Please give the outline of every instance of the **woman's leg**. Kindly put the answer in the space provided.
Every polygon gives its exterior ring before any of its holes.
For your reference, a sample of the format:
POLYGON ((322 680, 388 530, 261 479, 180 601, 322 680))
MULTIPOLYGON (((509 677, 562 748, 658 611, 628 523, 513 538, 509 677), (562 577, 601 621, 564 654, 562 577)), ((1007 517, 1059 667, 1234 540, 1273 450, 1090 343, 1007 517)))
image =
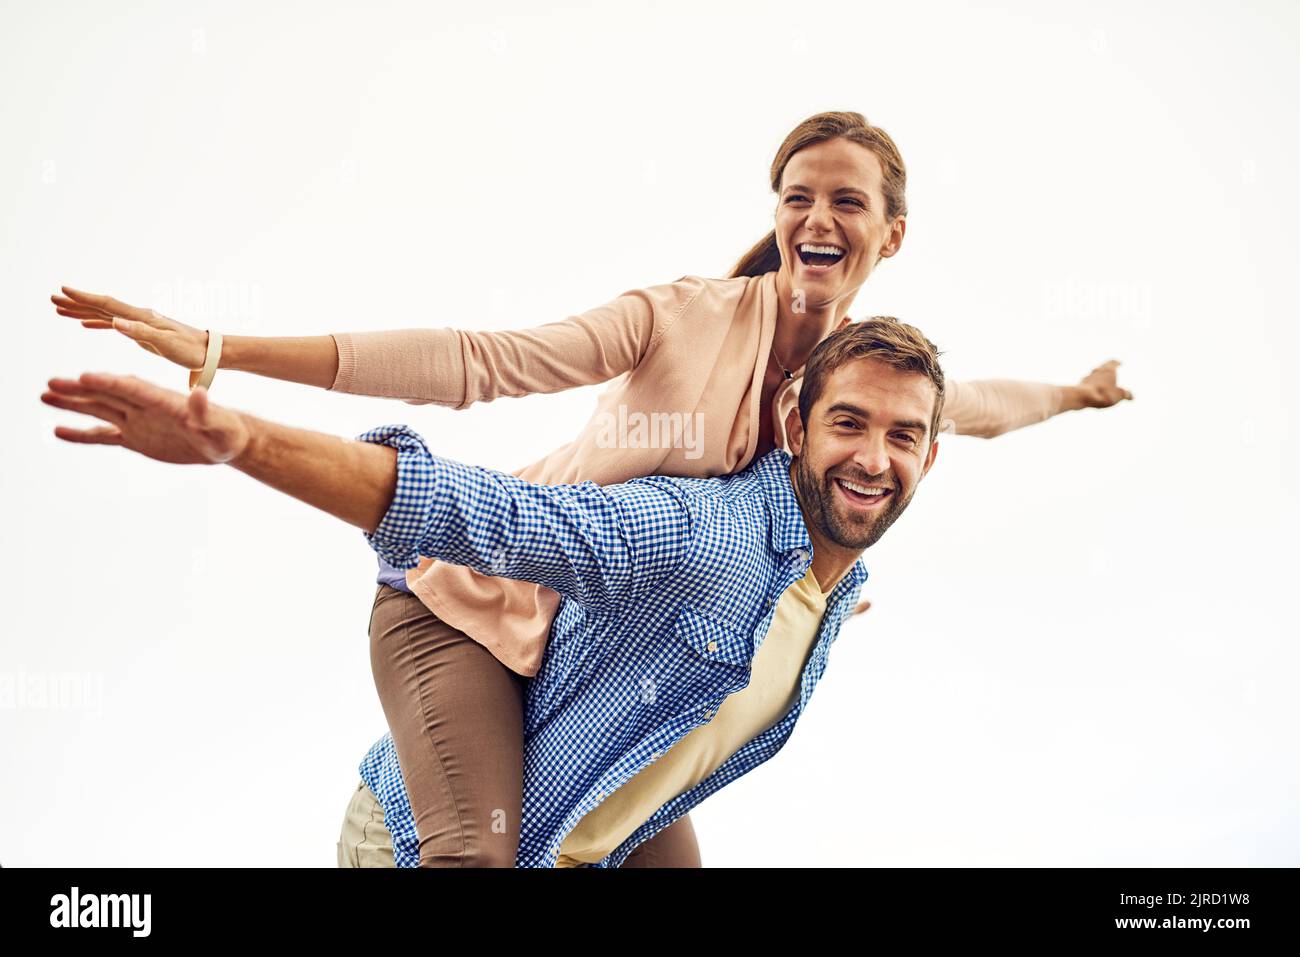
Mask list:
POLYGON ((382 585, 378 588, 370 628, 372 667, 377 688, 394 741, 419 837, 421 867, 514 867, 518 845, 522 804, 523 712, 527 679, 502 664, 480 643, 440 620, 416 596, 382 585))
POLYGON ((699 849, 692 823, 688 815, 684 815, 667 827, 662 829, 651 838, 637 846, 619 868, 700 868, 701 864, 699 849))

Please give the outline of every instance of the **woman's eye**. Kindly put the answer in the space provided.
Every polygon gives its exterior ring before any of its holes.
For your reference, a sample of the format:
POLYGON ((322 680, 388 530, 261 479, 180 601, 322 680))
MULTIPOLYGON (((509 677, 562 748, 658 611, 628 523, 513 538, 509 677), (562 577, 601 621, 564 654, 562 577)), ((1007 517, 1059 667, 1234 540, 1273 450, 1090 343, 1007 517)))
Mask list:
POLYGON ((841 203, 848 203, 855 206, 860 207, 863 205, 859 200, 848 198, 840 200, 841 203))
POLYGON ((787 203, 799 201, 806 201, 806 197, 799 194, 792 194, 786 198, 787 203))

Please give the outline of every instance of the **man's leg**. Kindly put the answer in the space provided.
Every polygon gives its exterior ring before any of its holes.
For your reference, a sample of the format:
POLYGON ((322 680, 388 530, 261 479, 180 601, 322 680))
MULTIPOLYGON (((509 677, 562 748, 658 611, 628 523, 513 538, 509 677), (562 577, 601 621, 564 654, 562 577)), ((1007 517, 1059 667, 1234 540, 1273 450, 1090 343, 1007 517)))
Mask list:
POLYGON ((474 639, 438 619, 416 596, 382 585, 378 588, 370 626, 372 671, 394 741, 419 837, 421 867, 514 867, 518 847, 522 806, 523 758, 523 714, 527 679, 511 670, 474 639))
POLYGON ((646 841, 637 846, 622 863, 621 868, 698 868, 702 866, 697 840, 689 815, 684 815, 646 841))
MULTIPOLYGON (((395 867, 391 838, 383 823, 383 812, 377 800, 363 782, 359 782, 353 797, 348 806, 338 847, 338 867, 395 867)), ((684 816, 635 849, 622 864, 622 868, 648 868, 701 867, 701 862, 693 826, 688 816, 684 816)))
POLYGON ((347 808, 337 848, 338 867, 395 867, 391 838, 384 825, 382 807, 364 783, 360 781, 347 808))

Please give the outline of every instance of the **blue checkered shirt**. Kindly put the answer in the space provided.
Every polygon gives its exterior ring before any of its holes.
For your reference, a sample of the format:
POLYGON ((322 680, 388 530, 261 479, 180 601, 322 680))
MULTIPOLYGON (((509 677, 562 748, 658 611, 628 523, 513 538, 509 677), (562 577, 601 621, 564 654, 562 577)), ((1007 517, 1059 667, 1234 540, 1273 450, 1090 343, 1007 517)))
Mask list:
MULTIPOLYGON (((357 438, 398 449, 395 499, 378 528, 365 536, 375 552, 398 568, 414 567, 420 554, 469 567, 480 573, 537 582, 562 595, 538 673, 528 683, 525 697, 523 805, 516 867, 554 867, 561 841, 585 814, 696 727, 708 722, 728 696, 747 685, 756 645, 766 635, 779 597, 811 565, 812 547, 789 475, 790 455, 779 447, 735 475, 711 478, 649 476, 603 487, 593 483, 538 485, 511 475, 434 456, 412 429, 393 425, 368 431, 357 438)), ((781 719, 749 741, 702 781, 664 804, 595 867, 619 867, 631 851, 716 791, 773 757, 787 741, 823 672, 829 650, 868 576, 860 557, 832 591, 793 706, 781 719)), ((398 866, 417 866, 419 854, 415 824, 391 735, 385 735, 364 757, 359 772, 382 806, 398 866)))

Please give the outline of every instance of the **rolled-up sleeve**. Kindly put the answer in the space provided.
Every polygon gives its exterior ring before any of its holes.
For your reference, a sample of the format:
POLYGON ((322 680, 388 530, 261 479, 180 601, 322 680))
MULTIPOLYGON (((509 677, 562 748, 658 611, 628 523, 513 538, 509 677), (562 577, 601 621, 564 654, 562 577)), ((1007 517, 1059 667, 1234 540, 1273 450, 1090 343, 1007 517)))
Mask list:
POLYGON ((397 481, 392 503, 376 530, 364 534, 373 551, 399 570, 416 566, 421 555, 469 567, 482 574, 535 582, 587 606, 608 609, 637 594, 678 566, 689 550, 694 528, 690 481, 654 476, 603 487, 593 482, 551 485, 530 482, 509 474, 432 455, 421 437, 407 426, 391 425, 365 432, 357 439, 397 448, 397 481))
POLYGON ((422 437, 406 425, 389 425, 370 430, 357 437, 359 441, 386 445, 397 450, 396 468, 397 478, 393 499, 383 519, 373 532, 364 533, 371 548, 386 561, 398 569, 414 568, 418 563, 420 542, 426 539, 431 525, 435 520, 434 511, 438 500, 437 487, 439 479, 436 457, 430 453, 422 437))

